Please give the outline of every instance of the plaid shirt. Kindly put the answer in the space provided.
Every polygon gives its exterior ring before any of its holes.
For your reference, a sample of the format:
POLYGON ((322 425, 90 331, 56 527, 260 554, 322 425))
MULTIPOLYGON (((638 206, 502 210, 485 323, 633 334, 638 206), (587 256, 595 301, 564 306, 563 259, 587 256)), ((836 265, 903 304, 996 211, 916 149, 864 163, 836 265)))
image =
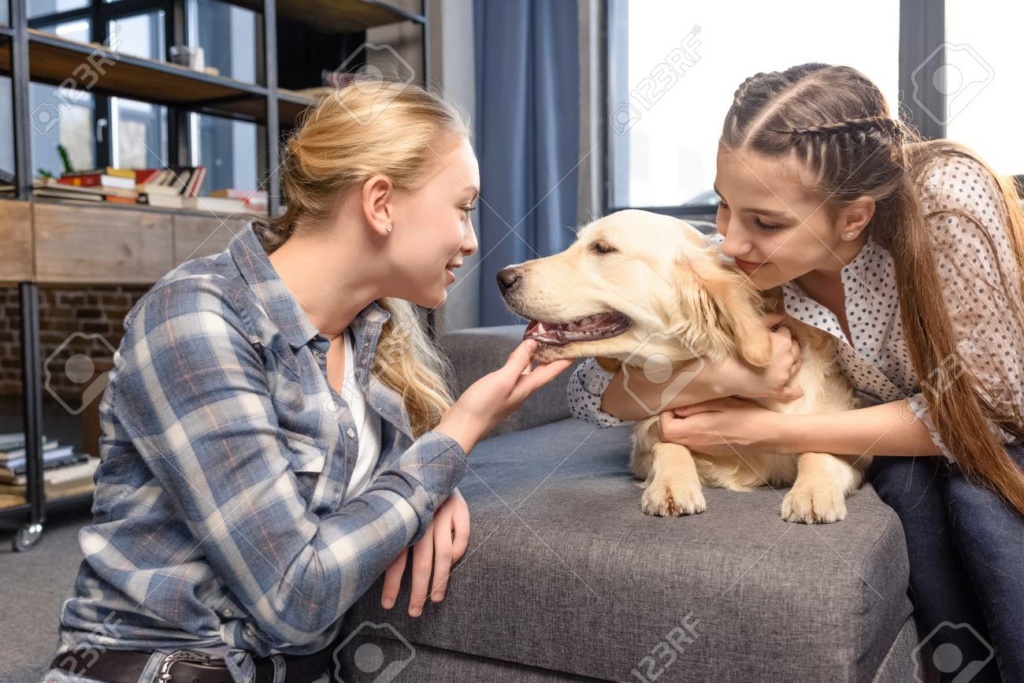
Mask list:
POLYGON ((352 321, 355 379, 382 420, 381 455, 370 483, 357 498, 344 495, 358 455, 356 428, 348 407, 326 381, 327 339, 319 334, 272 267, 251 224, 220 254, 187 262, 162 278, 127 315, 123 339, 100 408, 103 436, 92 522, 78 535, 85 556, 73 592, 62 608, 59 654, 72 649, 194 649, 225 657, 237 682, 253 675, 251 654, 307 654, 324 648, 340 633, 342 615, 366 591, 403 550, 423 535, 435 511, 467 471, 466 454, 452 437, 431 431, 414 440, 399 395, 370 374, 375 348, 388 313, 373 302, 352 321))

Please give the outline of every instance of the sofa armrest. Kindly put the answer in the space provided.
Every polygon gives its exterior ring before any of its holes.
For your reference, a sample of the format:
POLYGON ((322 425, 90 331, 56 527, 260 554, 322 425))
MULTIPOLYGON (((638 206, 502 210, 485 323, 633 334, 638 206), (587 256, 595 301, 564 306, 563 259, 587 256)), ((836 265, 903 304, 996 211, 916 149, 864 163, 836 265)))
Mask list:
MULTIPOLYGON (((456 397, 482 376, 503 366, 509 356, 522 340, 526 325, 507 325, 461 329, 442 335, 438 340, 438 346, 448 357, 454 367, 456 383, 456 397)), ((488 437, 531 428, 571 417, 566 396, 568 382, 575 368, 575 364, 559 374, 554 380, 531 395, 516 412, 488 433, 488 437)))

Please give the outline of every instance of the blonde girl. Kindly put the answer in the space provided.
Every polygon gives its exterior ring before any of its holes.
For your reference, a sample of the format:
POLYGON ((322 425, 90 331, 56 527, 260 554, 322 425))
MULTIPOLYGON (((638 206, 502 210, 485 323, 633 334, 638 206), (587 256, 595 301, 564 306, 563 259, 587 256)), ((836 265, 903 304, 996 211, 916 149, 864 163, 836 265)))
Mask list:
POLYGON ((469 511, 455 487, 467 470, 467 457, 478 439, 569 364, 565 362, 531 369, 533 343, 522 343, 504 366, 475 383, 455 402, 449 392, 449 370, 424 331, 414 305, 430 308, 441 305, 463 259, 478 249, 469 213, 479 192, 479 174, 465 119, 440 97, 409 85, 359 85, 326 98, 311 111, 286 146, 282 176, 287 212, 272 220, 252 220, 221 254, 185 263, 158 282, 131 311, 101 407, 103 434, 93 520, 79 534, 84 557, 72 597, 62 606, 59 652, 44 680, 118 683, 200 679, 201 667, 220 668, 234 682, 275 681, 275 663, 287 682, 327 681, 344 612, 386 572, 383 604, 393 605, 409 548, 413 548, 411 615, 421 614, 433 568, 432 598, 441 600, 450 568, 467 548, 469 511))

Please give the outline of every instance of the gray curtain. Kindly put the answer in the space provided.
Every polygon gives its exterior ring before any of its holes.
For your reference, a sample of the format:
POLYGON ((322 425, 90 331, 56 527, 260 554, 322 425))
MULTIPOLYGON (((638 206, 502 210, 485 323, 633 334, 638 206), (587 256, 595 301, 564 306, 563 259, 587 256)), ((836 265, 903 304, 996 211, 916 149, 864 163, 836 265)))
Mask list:
POLYGON ((481 200, 477 227, 480 245, 480 325, 506 325, 518 319, 504 307, 494 276, 504 266, 564 250, 573 240, 577 217, 577 166, 579 162, 580 93, 578 8, 576 0, 476 0, 474 7, 476 76, 476 148, 481 170, 481 200))

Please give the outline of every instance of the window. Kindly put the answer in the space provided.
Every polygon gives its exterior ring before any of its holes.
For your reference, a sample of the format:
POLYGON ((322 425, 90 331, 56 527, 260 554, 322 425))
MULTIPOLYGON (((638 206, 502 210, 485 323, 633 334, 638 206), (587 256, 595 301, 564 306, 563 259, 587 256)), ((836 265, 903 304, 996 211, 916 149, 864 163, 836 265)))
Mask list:
POLYGON ((27 0, 27 17, 31 19, 41 16, 74 10, 86 7, 90 5, 90 0, 27 0))
POLYGON ((57 36, 71 40, 83 42, 89 42, 91 39, 91 22, 85 18, 80 20, 74 20, 58 23, 38 25, 39 30, 57 35, 57 36))
MULTIPOLYGON (((167 143, 168 112, 166 107, 117 97, 110 97, 110 122, 111 138, 114 143, 111 153, 111 165, 123 168, 144 168, 164 165, 168 160, 167 143)), ((156 60, 164 60, 166 55, 165 40, 165 13, 161 10, 119 17, 108 22, 109 41, 121 53, 156 60)))
POLYGON ((609 1, 608 98, 609 208, 708 205, 717 201, 712 189, 718 140, 725 115, 741 82, 756 72, 778 70, 810 61, 854 66, 877 83, 895 111, 899 90, 899 3, 888 0, 863 0, 852 13, 849 4, 794 0, 782 11, 777 4, 753 0, 725 3, 681 3, 670 0, 636 2, 609 1))
POLYGON ((112 118, 111 125, 116 143, 113 152, 112 165, 121 168, 149 168, 163 166, 168 158, 167 149, 167 107, 113 97, 110 100, 112 118))
MULTIPOLYGON (((15 167, 12 86, 11 79, 6 76, 0 76, 0 192, 8 192, 13 190, 15 167)), ((0 47, 5 47, 10 44, 6 38, 0 38, 0 47)))
POLYGON ((31 152, 33 173, 38 174, 42 169, 58 177, 65 169, 58 148, 61 144, 67 149, 70 160, 75 169, 95 168, 94 107, 93 96, 79 90, 58 88, 43 84, 31 83, 29 93, 30 121, 32 131, 31 152))
POLYGON ((257 26, 255 13, 217 0, 190 0, 188 6, 189 22, 188 26, 189 44, 203 48, 205 64, 217 68, 221 75, 245 82, 255 83, 257 79, 257 26))
MULTIPOLYGON (((111 165, 124 168, 155 167, 176 160, 178 145, 189 145, 188 162, 208 166, 204 190, 226 188, 257 189, 260 168, 265 167, 266 128, 253 123, 193 113, 187 114, 188 135, 176 140, 169 135, 173 111, 165 106, 118 97, 96 96, 84 91, 66 91, 40 84, 31 84, 30 101, 33 123, 32 172, 41 170, 58 175, 64 170, 57 147, 65 145, 75 168, 111 165)), ((99 37, 119 53, 154 60, 167 60, 169 42, 168 11, 172 4, 165 0, 28 0, 34 27, 74 41, 90 42, 99 37)), ((205 65, 216 68, 222 76, 255 83, 262 74, 258 66, 261 24, 258 13, 218 0, 180 0, 185 10, 186 43, 203 48, 205 65)), ((13 153, 4 138, 13 127, 4 123, 3 94, 0 90, 0 171, 13 153)))
POLYGON ((164 12, 160 10, 141 14, 119 17, 110 21, 108 25, 109 44, 116 47, 117 51, 122 54, 163 61, 166 57, 164 34, 164 12))
POLYGON ((923 83, 918 87, 939 87, 946 95, 946 111, 941 117, 946 126, 946 136, 972 148, 999 173, 1024 175, 1024 138, 1017 129, 1021 98, 1018 71, 1020 58, 1017 38, 1024 23, 1024 5, 1017 3, 998 3, 993 0, 946 0, 944 69, 944 83, 923 83))
POLYGON ((207 175, 201 191, 205 194, 212 190, 232 188, 246 190, 257 190, 257 151, 262 147, 258 142, 259 125, 252 123, 232 120, 213 116, 192 114, 193 128, 198 144, 194 149, 193 163, 206 165, 207 175))

